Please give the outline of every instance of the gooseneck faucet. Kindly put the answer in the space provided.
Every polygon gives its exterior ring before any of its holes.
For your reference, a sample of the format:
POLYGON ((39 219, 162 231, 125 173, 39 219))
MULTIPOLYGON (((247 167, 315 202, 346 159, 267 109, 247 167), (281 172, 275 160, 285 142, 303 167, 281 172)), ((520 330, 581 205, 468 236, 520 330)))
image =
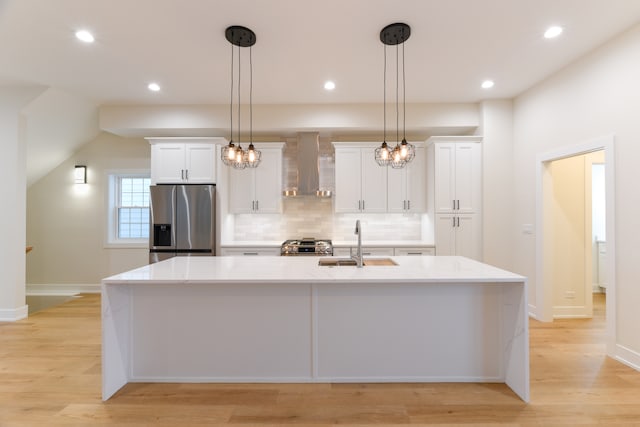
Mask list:
POLYGON ((357 250, 355 255, 352 255, 352 259, 356 261, 358 269, 363 267, 362 247, 361 240, 361 233, 362 235, 360 220, 357 220, 356 222, 354 235, 355 233, 358 237, 357 242, 357 250))

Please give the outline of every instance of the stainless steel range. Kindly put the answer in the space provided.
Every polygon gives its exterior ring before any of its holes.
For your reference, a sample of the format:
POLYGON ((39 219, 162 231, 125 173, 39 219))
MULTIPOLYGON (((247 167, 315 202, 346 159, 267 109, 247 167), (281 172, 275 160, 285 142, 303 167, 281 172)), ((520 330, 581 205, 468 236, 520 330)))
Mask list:
POLYGON ((325 239, 318 239, 305 237, 301 239, 287 240, 281 244, 281 256, 333 256, 333 248, 331 240, 325 239))

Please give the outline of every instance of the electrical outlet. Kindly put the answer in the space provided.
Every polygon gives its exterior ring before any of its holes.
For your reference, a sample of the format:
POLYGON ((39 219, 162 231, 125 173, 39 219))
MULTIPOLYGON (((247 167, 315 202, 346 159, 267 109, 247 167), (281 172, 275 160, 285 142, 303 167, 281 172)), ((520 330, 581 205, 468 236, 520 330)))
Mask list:
POLYGON ((576 292, 574 291, 565 291, 565 298, 568 299, 574 299, 576 294, 576 292))

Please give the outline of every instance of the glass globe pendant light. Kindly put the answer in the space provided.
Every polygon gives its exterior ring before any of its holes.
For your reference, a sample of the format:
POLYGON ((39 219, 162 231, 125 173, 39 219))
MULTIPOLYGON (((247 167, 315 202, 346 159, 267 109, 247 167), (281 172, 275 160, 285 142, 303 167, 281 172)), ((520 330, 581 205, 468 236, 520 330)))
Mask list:
POLYGON ((255 149, 253 144, 252 123, 252 54, 251 47, 256 43, 256 37, 254 32, 246 27, 238 26, 231 26, 226 29, 225 34, 226 38, 231 44, 231 85, 230 108, 230 131, 231 135, 229 144, 222 149, 221 154, 221 159, 224 164, 239 169, 244 169, 247 167, 254 168, 259 165, 261 158, 261 152, 255 149), (241 108, 241 64, 240 47, 249 47, 250 73, 250 100, 249 104, 250 110, 250 143, 247 151, 242 149, 240 141, 240 132, 241 122, 240 118, 241 108), (237 95, 238 99, 237 112, 237 147, 233 141, 233 111, 234 85, 234 72, 236 67, 234 65, 234 46, 238 46, 238 55, 237 78, 238 82, 237 95))
POLYGON ((384 45, 384 99, 383 103, 384 113, 384 136, 382 145, 375 150, 375 158, 377 163, 381 166, 390 166, 393 168, 402 168, 415 157, 415 146, 407 142, 405 130, 406 128, 406 114, 405 67, 404 42, 410 37, 411 31, 410 27, 404 23, 394 23, 383 28, 380 33, 380 39, 384 45), (396 147, 390 148, 386 141, 386 79, 387 59, 386 50, 387 46, 396 46, 396 147), (402 140, 400 143, 399 132, 400 123, 399 120, 400 115, 399 94, 400 75, 399 68, 399 45, 402 45, 402 81, 403 103, 402 109, 403 121, 402 140))

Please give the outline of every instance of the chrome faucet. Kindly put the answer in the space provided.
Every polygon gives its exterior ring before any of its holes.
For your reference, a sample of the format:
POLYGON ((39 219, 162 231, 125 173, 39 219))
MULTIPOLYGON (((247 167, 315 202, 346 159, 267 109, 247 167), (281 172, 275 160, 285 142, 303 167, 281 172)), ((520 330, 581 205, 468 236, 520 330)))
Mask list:
POLYGON ((362 235, 360 220, 357 220, 356 222, 354 235, 355 233, 358 237, 357 244, 357 249, 356 254, 351 256, 351 258, 355 260, 358 268, 362 268, 363 266, 362 248, 361 239, 361 233, 362 235))

